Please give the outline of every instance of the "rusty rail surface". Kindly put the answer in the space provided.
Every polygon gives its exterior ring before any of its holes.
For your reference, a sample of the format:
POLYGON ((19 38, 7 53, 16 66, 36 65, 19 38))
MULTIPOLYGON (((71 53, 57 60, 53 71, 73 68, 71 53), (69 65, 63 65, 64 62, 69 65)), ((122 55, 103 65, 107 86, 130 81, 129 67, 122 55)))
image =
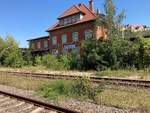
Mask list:
POLYGON ((80 112, 79 112, 65 108, 57 106, 47 103, 45 103, 41 101, 36 100, 29 98, 14 94, 3 91, 0 91, 0 95, 1 94, 8 96, 12 98, 14 98, 18 100, 24 101, 24 102, 32 104, 36 106, 42 107, 49 110, 53 110, 59 113, 82 113, 80 112))
MULTIPOLYGON (((91 81, 98 84, 103 84, 101 83, 108 85, 112 85, 112 84, 114 85, 129 86, 144 88, 150 88, 150 81, 148 80, 139 80, 131 79, 117 78, 101 77, 91 76, 89 77, 91 81)), ((38 78, 53 79, 59 79, 68 80, 72 80, 80 78, 84 77, 83 76, 67 75, 50 74, 36 73, 31 73, 27 72, 29 73, 21 72, 12 72, 4 71, 0 71, 0 74, 4 74, 16 76, 32 77, 38 78)))

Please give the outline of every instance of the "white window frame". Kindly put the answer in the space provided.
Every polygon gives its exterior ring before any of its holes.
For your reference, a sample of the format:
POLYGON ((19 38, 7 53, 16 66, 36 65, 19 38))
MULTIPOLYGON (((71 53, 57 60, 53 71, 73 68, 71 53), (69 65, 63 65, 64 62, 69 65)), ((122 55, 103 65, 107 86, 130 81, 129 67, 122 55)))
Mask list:
POLYGON ((67 36, 68 35, 64 34, 61 36, 62 44, 68 43, 67 42, 67 36))
POLYGON ((78 42, 79 40, 79 33, 77 32, 73 32, 72 34, 73 42, 78 42))
POLYGON ((57 43, 57 37, 56 36, 52 36, 52 45, 56 45, 57 43))
POLYGON ((87 29, 86 31, 85 29, 85 39, 92 38, 93 36, 93 31, 91 29, 87 29))

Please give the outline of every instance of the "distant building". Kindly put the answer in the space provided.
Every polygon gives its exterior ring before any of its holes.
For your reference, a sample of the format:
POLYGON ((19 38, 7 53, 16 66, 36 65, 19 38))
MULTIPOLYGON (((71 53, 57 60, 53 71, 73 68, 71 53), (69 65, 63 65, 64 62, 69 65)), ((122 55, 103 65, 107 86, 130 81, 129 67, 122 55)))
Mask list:
POLYGON ((86 5, 82 4, 74 5, 68 9, 61 15, 58 18, 58 22, 46 30, 49 34, 49 36, 40 37, 35 39, 32 39, 28 40, 29 42, 30 47, 32 51, 32 53, 39 53, 43 54, 48 52, 54 55, 66 54, 67 53, 73 51, 79 54, 80 52, 81 44, 83 40, 90 38, 100 38, 105 39, 107 35, 106 29, 105 29, 101 26, 96 26, 95 22, 97 15, 94 13, 93 0, 90 0, 89 2, 89 6, 87 7, 86 5))
POLYGON ((133 32, 144 31, 150 30, 150 27, 149 27, 145 25, 139 25, 141 24, 137 25, 139 24, 135 25, 131 25, 127 24, 129 25, 124 25, 123 28, 125 30, 129 29, 133 32))

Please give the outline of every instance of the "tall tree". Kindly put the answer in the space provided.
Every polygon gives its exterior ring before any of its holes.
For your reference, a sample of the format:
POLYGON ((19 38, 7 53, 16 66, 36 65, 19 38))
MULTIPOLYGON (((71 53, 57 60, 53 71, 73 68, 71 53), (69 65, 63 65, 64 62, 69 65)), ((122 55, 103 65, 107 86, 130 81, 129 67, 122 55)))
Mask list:
POLYGON ((124 11, 121 11, 121 13, 117 15, 116 10, 116 8, 112 0, 105 0, 104 5, 105 16, 101 17, 103 16, 99 15, 97 17, 97 25, 101 25, 105 27, 107 29, 108 33, 109 34, 107 34, 109 38, 121 36, 121 24, 125 16, 125 15, 124 11))

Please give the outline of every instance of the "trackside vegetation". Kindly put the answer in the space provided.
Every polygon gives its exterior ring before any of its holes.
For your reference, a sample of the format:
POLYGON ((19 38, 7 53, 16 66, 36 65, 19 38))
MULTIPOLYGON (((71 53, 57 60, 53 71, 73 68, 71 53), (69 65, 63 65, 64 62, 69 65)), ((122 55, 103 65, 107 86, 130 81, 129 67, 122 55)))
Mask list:
POLYGON ((91 83, 89 78, 84 77, 82 78, 80 80, 80 78, 74 81, 65 81, 59 80, 54 83, 55 82, 51 83, 51 82, 42 86, 38 91, 38 95, 39 94, 46 98, 53 99, 57 99, 61 97, 68 98, 68 97, 73 98, 88 99, 93 100, 93 102, 95 101, 97 94, 100 94, 98 93, 102 92, 103 88, 102 86, 98 86, 94 85, 91 83))
POLYGON ((82 101, 93 102, 99 105, 112 106, 123 109, 131 111, 131 112, 148 113, 150 112, 150 97, 149 99, 150 91, 148 90, 140 89, 128 87, 110 86, 108 87, 104 85, 96 86, 88 82, 91 81, 87 78, 78 79, 77 81, 73 81, 55 80, 41 79, 29 77, 18 77, 6 75, 0 75, 0 84, 11 86, 27 90, 31 90, 35 92, 34 95, 42 96, 48 99, 57 103, 65 101, 73 98, 82 101))

